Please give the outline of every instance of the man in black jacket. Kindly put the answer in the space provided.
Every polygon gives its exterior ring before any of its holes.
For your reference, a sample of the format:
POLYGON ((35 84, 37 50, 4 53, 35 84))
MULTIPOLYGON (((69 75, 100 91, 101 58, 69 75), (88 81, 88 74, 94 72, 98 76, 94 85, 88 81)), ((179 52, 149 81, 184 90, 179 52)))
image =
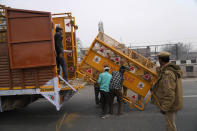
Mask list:
POLYGON ((64 57, 64 49, 62 43, 62 38, 63 40, 62 34, 62 30, 63 32, 62 28, 58 27, 56 27, 56 33, 54 37, 55 42, 55 46, 56 54, 57 55, 56 58, 57 65, 58 69, 58 73, 60 76, 60 65, 61 67, 63 72, 64 78, 67 82, 67 76, 66 65, 64 57))
POLYGON ((123 74, 124 76, 124 72, 128 69, 124 66, 121 66, 118 73, 118 71, 113 71, 112 74, 112 78, 110 82, 110 114, 113 114, 113 104, 115 95, 117 97, 118 105, 118 115, 121 115, 122 113, 122 100, 123 102, 122 94, 122 90, 121 92, 122 88, 124 79, 123 74))

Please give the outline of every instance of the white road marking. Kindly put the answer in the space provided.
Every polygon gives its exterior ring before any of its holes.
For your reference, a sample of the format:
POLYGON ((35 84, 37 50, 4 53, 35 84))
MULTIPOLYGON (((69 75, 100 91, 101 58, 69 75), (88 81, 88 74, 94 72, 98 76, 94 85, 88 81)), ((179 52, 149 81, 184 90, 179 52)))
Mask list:
POLYGON ((185 98, 190 97, 197 97, 197 95, 190 95, 186 96, 182 96, 185 98))

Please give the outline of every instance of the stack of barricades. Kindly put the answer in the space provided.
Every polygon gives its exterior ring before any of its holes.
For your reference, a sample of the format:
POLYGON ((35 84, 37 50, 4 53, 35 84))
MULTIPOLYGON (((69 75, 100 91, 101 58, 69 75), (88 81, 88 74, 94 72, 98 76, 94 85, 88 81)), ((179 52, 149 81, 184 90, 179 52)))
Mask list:
POLYGON ((124 81, 123 86, 126 87, 123 94, 124 96, 124 100, 129 103, 130 103, 130 107, 135 107, 141 110, 144 110, 144 105, 149 101, 150 97, 146 97, 150 89, 154 83, 156 79, 156 73, 152 70, 155 66, 155 64, 148 59, 126 47, 122 44, 116 41, 110 37, 100 32, 94 40, 91 46, 87 52, 84 58, 80 64, 77 72, 85 78, 88 79, 93 82, 97 81, 98 77, 101 72, 103 72, 103 67, 107 64, 110 68, 110 73, 112 73, 112 71, 118 71, 120 66, 124 66, 128 67, 129 70, 124 73, 124 81), (127 94, 127 89, 129 89, 130 93, 128 92, 127 94))

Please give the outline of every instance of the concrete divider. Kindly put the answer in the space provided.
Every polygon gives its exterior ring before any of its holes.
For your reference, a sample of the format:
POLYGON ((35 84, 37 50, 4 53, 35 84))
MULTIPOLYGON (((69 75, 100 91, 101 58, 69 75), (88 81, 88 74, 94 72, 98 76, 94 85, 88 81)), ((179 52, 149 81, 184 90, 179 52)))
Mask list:
MULTIPOLYGON (((191 59, 193 60, 171 60, 171 64, 172 63, 176 64, 180 66, 183 72, 183 78, 192 78, 197 77, 197 60, 195 59, 191 59)), ((159 65, 159 62, 155 63, 158 65, 159 65)))

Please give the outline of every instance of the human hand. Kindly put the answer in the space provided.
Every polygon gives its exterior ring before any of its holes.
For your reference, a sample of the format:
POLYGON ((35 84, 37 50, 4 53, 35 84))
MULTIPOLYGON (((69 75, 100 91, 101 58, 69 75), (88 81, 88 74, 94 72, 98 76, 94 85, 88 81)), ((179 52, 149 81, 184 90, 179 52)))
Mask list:
POLYGON ((64 50, 65 53, 70 53, 74 51, 71 50, 64 50))
POLYGON ((150 89, 151 93, 152 92, 154 87, 153 85, 150 89))
POLYGON ((63 53, 60 53, 59 56, 61 59, 63 57, 63 53))
POLYGON ((160 111, 164 116, 166 113, 166 112, 161 110, 160 111))

